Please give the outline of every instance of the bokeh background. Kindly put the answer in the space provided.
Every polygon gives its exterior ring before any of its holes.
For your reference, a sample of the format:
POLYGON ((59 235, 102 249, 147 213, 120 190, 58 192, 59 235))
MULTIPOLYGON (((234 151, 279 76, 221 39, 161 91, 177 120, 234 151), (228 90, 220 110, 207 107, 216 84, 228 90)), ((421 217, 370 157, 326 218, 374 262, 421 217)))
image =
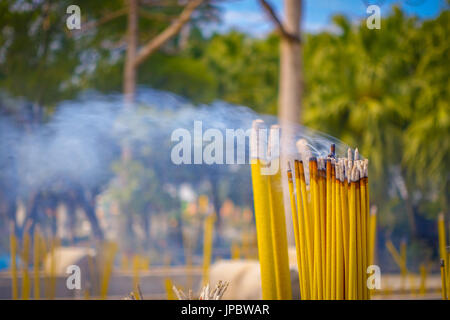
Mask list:
MULTIPOLYGON (((192 250, 193 264, 200 264, 202 255, 202 220, 209 207, 217 213, 213 258, 229 258, 233 253, 250 258, 256 254, 250 171, 248 166, 201 165, 180 167, 169 162, 170 131, 178 127, 191 128, 193 121, 200 118, 211 127, 234 128, 245 127, 260 115, 275 116, 279 113, 280 36, 259 0, 206 1, 194 9, 190 17, 170 38, 144 58, 135 69, 135 83, 130 83, 126 73, 130 42, 129 3, 123 0, 85 1, 3 0, 0 6, 0 269, 9 269, 10 234, 13 229, 19 240, 37 226, 47 238, 57 237, 63 245, 90 246, 97 240, 114 240, 122 257, 139 254, 153 265, 182 265, 186 263, 186 242, 192 250), (81 30, 68 30, 66 8, 74 3, 81 8, 81 30), (131 91, 136 105, 131 112, 126 106, 131 91)), ((384 245, 390 239, 397 246, 407 242, 408 268, 416 272, 421 263, 430 263, 433 270, 438 270, 437 215, 442 212, 450 221, 450 110, 449 101, 450 43, 448 39, 450 24, 449 2, 441 0, 377 1, 322 1, 304 0, 301 19, 302 97, 299 123, 334 137, 352 147, 358 146, 361 154, 370 159, 370 199, 378 214, 377 258, 384 271, 398 272, 398 268, 384 245), (381 30, 371 30, 366 27, 366 7, 375 3, 381 7, 381 30)), ((142 1, 137 2, 136 41, 139 47, 150 43, 171 27, 189 1, 142 1)), ((271 1, 272 9, 283 19, 283 1, 271 1)), ((127 263, 117 257, 116 264, 127 263)))

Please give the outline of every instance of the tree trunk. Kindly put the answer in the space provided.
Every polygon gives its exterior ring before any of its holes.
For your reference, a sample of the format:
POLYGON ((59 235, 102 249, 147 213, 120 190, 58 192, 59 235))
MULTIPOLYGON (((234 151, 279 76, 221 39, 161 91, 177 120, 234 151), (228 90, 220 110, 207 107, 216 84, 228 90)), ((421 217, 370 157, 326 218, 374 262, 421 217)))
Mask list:
MULTIPOLYGON (((278 115, 281 122, 289 121, 300 122, 301 116, 301 102, 302 84, 301 47, 299 42, 286 37, 281 37, 280 54, 279 96, 279 108, 278 115)), ((301 0, 284 0, 285 21, 283 24, 286 31, 293 35, 300 36, 301 6, 301 0)))
POLYGON ((138 0, 128 0, 128 15, 127 38, 127 47, 124 70, 124 87, 125 103, 129 105, 135 102, 136 76, 137 70, 135 62, 136 55, 137 49, 138 19, 138 0))
POLYGON ((294 132, 293 127, 288 123, 299 123, 301 119, 302 76, 302 69, 301 46, 300 41, 293 40, 295 38, 300 39, 300 29, 302 0, 284 0, 284 10, 285 20, 283 24, 285 31, 294 37, 281 36, 280 51, 279 93, 278 100, 279 106, 278 113, 279 121, 282 129, 281 142, 281 165, 285 208, 288 244, 294 245, 294 238, 291 211, 288 196, 286 171, 287 161, 291 160, 286 151, 294 149, 295 143, 293 136, 294 132))

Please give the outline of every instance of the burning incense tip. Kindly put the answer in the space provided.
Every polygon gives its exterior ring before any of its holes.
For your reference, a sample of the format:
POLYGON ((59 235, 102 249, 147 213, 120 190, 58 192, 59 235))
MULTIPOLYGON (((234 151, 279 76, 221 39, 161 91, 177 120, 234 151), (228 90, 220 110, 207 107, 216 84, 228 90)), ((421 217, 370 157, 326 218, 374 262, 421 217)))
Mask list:
POLYGON ((352 161, 353 160, 351 148, 348 148, 347 155, 349 156, 347 157, 349 161, 352 161))

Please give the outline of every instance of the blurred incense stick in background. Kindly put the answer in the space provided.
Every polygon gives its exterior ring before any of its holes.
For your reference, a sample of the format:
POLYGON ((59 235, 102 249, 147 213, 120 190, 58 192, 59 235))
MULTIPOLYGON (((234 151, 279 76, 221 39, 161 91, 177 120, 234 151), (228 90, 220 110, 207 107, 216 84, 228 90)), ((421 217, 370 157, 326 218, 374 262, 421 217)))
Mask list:
POLYGON ((426 283, 427 275, 428 271, 426 265, 422 263, 419 268, 420 270, 420 281, 419 294, 422 295, 422 296, 426 294, 426 283))
POLYGON ((40 297, 40 260, 41 260, 40 255, 41 255, 40 248, 40 235, 39 228, 40 227, 36 226, 34 231, 33 244, 33 266, 34 274, 33 272, 34 288, 34 299, 39 301, 40 297))
POLYGON ((27 301, 30 297, 30 290, 31 288, 29 272, 28 268, 29 268, 30 245, 30 236, 28 232, 27 227, 23 235, 22 252, 22 299, 27 301))
POLYGON ((441 280, 442 285, 441 289, 442 295, 442 300, 448 300, 447 289, 446 268, 445 261, 446 260, 442 259, 440 261, 441 280))
MULTIPOLYGON (((107 241, 100 246, 102 247, 101 254, 102 254, 100 267, 101 269, 101 275, 100 298, 105 299, 107 298, 109 283, 113 270, 114 261, 117 251, 117 245, 115 242, 107 241)), ((137 283, 133 283, 134 287, 133 288, 137 287, 137 283)))
MULTIPOLYGON (((373 265, 375 261, 376 237, 376 228, 377 214, 377 210, 375 206, 373 206, 370 211, 368 226, 369 226, 369 232, 368 237, 369 235, 368 244, 368 259, 369 257, 368 265, 373 265)), ((366 191, 368 194, 368 187, 366 191)))
POLYGON ((11 275, 12 287, 11 285, 12 291, 12 299, 17 301, 18 297, 18 289, 17 268, 17 240, 15 232, 14 224, 12 222, 10 225, 10 243, 11 265, 11 275))
POLYGON ((134 294, 137 298, 139 296, 137 291, 137 287, 139 283, 139 276, 141 267, 140 262, 139 255, 135 254, 134 253, 132 260, 133 279, 133 286, 134 294))
POLYGON ((386 243, 386 247, 397 265, 399 268, 401 272, 401 280, 400 289, 403 293, 405 292, 406 278, 408 272, 406 264, 406 259, 404 254, 402 254, 396 249, 391 240, 387 240, 386 243))
POLYGON ((167 295, 167 300, 176 300, 175 293, 174 295, 173 287, 174 287, 172 282, 170 278, 166 278, 164 281, 165 285, 165 287, 167 295))
POLYGON ((216 220, 215 213, 211 213, 205 218, 204 225, 204 238, 203 245, 204 243, 203 256, 203 279, 202 281, 205 286, 209 281, 209 269, 211 262, 212 256, 213 238, 214 224, 216 220))
POLYGON ((233 241, 231 245, 230 250, 231 259, 236 260, 240 259, 241 251, 238 243, 236 242, 238 241, 233 241))

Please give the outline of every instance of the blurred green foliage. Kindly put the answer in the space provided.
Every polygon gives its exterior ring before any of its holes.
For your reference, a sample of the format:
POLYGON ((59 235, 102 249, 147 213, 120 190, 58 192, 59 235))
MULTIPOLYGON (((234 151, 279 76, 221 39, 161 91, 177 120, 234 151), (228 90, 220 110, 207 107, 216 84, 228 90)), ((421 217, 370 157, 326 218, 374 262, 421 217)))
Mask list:
POLYGON ((378 204, 382 214, 381 224, 393 228, 404 223, 409 210, 411 215, 434 218, 439 211, 450 211, 450 151, 449 58, 450 46, 445 36, 450 29, 449 11, 443 11, 436 20, 420 21, 413 17, 407 17, 399 8, 394 8, 392 15, 382 21, 382 29, 377 31, 367 29, 363 20, 358 27, 352 27, 349 21, 341 16, 334 17, 334 22, 339 29, 338 34, 323 34, 307 36, 304 54, 305 74, 305 124, 334 135, 353 146, 360 146, 362 154, 370 158, 372 202, 378 204), (424 211, 424 204, 436 203, 424 211))

